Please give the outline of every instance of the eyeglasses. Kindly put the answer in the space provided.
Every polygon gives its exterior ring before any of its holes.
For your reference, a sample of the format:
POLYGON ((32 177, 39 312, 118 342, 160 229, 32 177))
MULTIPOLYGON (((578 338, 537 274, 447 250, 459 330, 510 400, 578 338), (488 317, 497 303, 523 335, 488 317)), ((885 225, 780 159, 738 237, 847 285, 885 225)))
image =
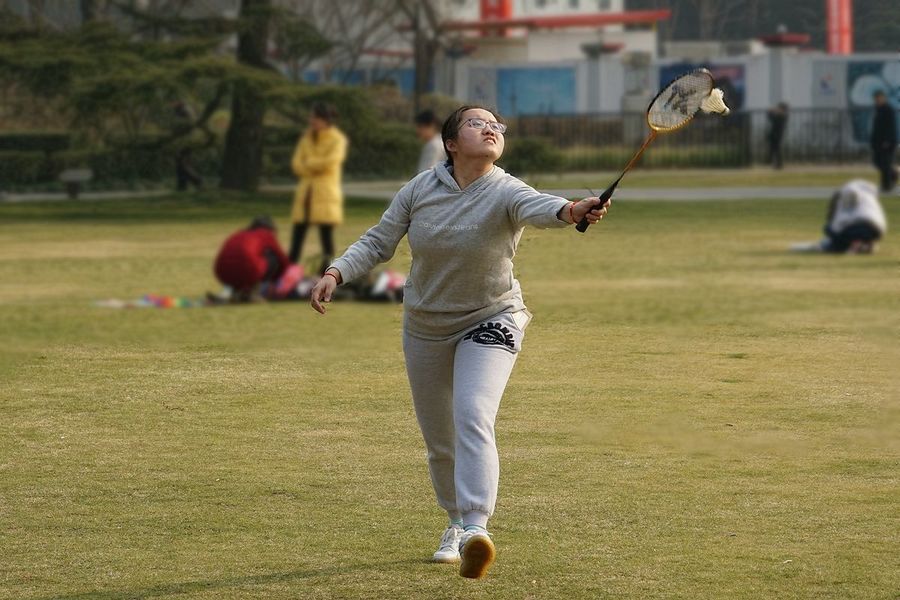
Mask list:
POLYGON ((477 118, 469 118, 463 122, 463 125, 468 125, 473 128, 481 130, 488 126, 495 132, 502 134, 507 130, 507 126, 505 124, 495 121, 486 121, 485 119, 477 118))

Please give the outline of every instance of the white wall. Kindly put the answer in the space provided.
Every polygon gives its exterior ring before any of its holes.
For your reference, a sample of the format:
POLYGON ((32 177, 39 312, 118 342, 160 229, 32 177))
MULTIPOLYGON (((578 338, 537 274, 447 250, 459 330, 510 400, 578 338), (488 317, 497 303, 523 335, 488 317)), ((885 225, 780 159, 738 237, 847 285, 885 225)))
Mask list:
MULTIPOLYGON (((817 52, 797 52, 789 50, 776 50, 768 53, 718 58, 708 61, 708 65, 742 65, 744 69, 744 110, 764 110, 782 101, 786 102, 794 109, 829 108, 847 108, 849 104, 846 77, 847 65, 854 62, 888 62, 891 77, 900 78, 900 58, 895 54, 858 54, 846 56, 832 56, 817 52)), ((549 66, 563 62, 576 66, 577 110, 581 112, 616 112, 621 110, 629 70, 623 63, 624 53, 603 56, 595 61, 585 57, 579 46, 577 55, 573 50, 564 51, 555 46, 549 37, 518 47, 517 61, 501 61, 502 51, 494 56, 494 60, 478 62, 463 60, 457 62, 456 73, 459 80, 455 88, 461 100, 465 99, 467 74, 470 64, 481 69, 511 66, 549 66), (527 60, 521 60, 523 51, 527 60)), ((659 67, 682 61, 670 59, 653 62, 649 80, 650 91, 654 93, 659 84, 659 67)))

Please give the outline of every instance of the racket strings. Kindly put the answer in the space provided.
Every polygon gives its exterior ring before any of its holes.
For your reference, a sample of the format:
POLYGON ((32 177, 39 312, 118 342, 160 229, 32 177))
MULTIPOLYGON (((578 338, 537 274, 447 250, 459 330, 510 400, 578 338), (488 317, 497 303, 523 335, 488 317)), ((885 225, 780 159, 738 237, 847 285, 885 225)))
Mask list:
POLYGON ((699 71, 682 76, 671 83, 660 92, 649 108, 647 115, 648 124, 656 131, 666 131, 679 128, 691 120, 701 107, 703 102, 709 95, 713 87, 713 81, 707 72, 699 71))

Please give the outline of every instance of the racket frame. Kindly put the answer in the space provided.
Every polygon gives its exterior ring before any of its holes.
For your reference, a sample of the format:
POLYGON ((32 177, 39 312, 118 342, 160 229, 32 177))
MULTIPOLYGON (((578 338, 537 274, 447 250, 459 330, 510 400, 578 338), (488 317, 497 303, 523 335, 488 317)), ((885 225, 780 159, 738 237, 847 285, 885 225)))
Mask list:
MULTIPOLYGON (((671 128, 654 127, 650 122, 650 111, 658 99, 676 82, 685 77, 700 74, 706 75, 710 81, 710 90, 715 87, 715 82, 709 70, 704 68, 699 68, 679 76, 671 81, 657 93, 648 105, 645 117, 651 132, 629 161, 619 176, 599 197, 601 203, 596 207, 603 207, 610 199, 616 188, 627 172, 634 166, 645 150, 655 139, 659 133, 668 133, 676 131, 684 127, 692 121, 697 112, 685 119, 683 123, 671 128)), ((584 233, 590 225, 585 215, 576 226, 577 231, 584 233)))

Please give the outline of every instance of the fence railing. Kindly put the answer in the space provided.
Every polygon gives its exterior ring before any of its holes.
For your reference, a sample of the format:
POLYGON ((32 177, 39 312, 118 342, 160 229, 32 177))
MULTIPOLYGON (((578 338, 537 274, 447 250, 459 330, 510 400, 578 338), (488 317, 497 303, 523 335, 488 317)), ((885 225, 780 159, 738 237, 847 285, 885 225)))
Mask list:
MULTIPOLYGON (((727 166, 747 166, 770 162, 769 121, 766 111, 737 111, 725 118, 701 114, 687 127, 667 135, 661 135, 644 159, 645 166, 666 167, 691 166, 704 167, 727 166)), ((516 138, 539 138, 563 153, 563 170, 603 166, 628 157, 649 132, 643 113, 619 114, 597 114, 526 116, 509 118, 512 131, 509 141, 514 147, 516 138)), ((796 109, 790 111, 781 144, 782 157, 786 163, 855 163, 869 160, 870 152, 868 143, 872 110, 818 109, 796 109)))
MULTIPOLYGON (((649 132, 643 113, 513 116, 507 136, 507 149, 500 163, 512 173, 614 170, 622 167, 649 132)), ((174 179, 176 154, 173 147, 134 142, 100 147, 75 148, 72 132, 42 133, 0 134, 0 190, 27 189, 43 185, 60 186, 59 173, 69 168, 89 168, 94 173, 93 187, 149 182, 165 184, 174 179)), ((641 161, 643 168, 744 167, 769 162, 769 121, 766 111, 738 111, 727 117, 700 115, 684 129, 660 136, 641 161)), ((789 113, 781 147, 784 164, 823 163, 864 163, 870 160, 869 138, 872 110, 801 109, 789 113)), ((406 178, 413 174, 420 146, 409 123, 391 123, 374 133, 344 124, 351 139, 350 151, 344 167, 348 179, 406 178)), ((263 178, 268 181, 294 181, 290 163, 300 128, 270 128, 264 137, 263 178)), ((193 166, 212 182, 221 175, 223 141, 219 140, 212 145, 194 149, 193 166)))

